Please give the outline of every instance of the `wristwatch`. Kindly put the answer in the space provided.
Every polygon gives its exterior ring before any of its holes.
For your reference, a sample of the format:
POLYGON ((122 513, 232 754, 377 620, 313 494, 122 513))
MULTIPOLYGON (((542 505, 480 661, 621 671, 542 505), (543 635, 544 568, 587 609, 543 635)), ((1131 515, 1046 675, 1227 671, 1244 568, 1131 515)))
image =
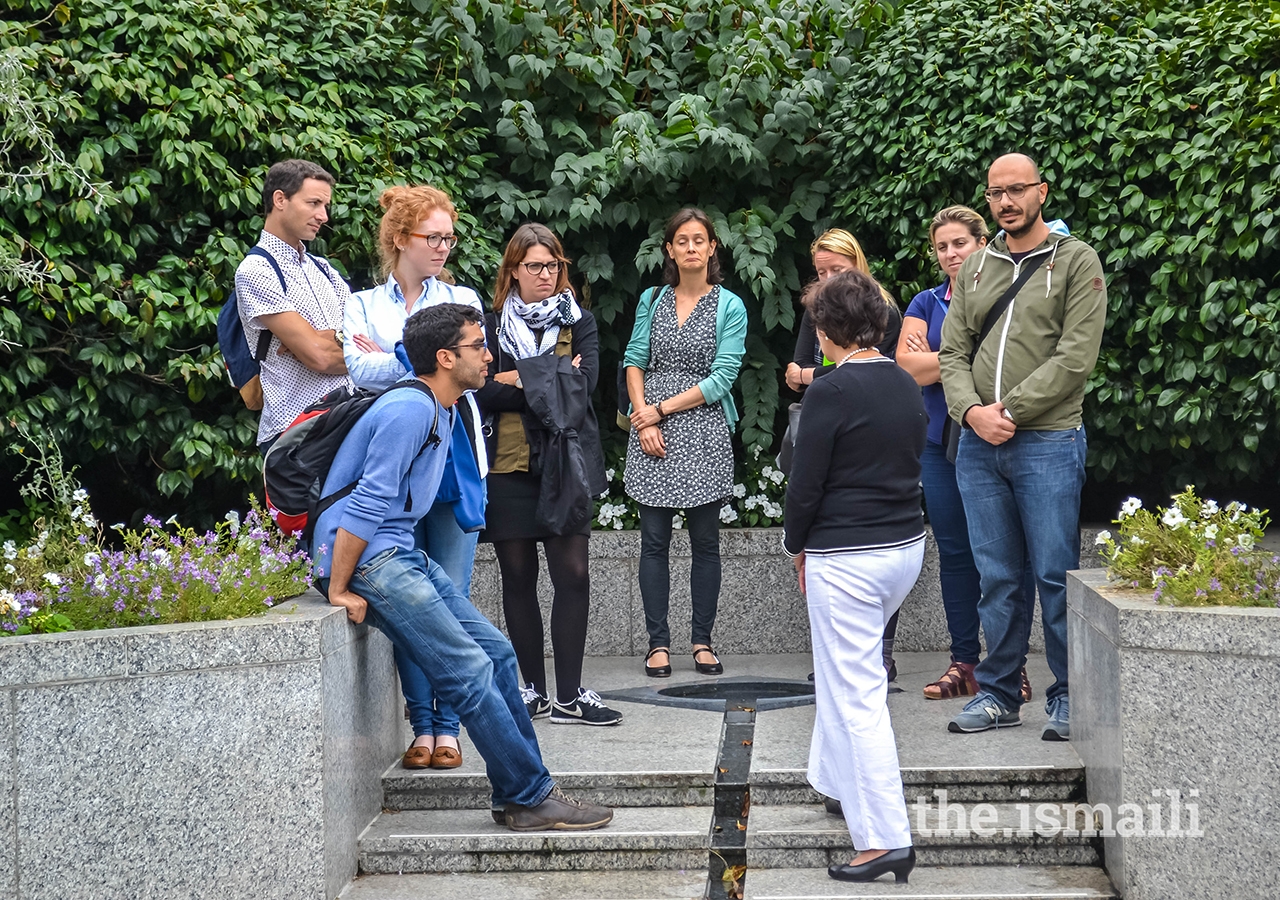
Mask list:
POLYGON ((337 329, 334 333, 334 337, 337 344, 341 347, 344 343, 345 337, 344 333, 341 329, 337 329))

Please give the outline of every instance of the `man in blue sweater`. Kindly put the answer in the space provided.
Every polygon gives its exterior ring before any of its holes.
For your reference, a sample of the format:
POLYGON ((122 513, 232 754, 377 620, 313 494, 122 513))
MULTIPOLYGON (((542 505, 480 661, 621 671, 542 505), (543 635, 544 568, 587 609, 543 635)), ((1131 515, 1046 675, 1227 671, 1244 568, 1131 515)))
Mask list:
POLYGON ((367 619, 426 672, 437 695, 456 711, 485 761, 492 788, 493 819, 514 830, 587 830, 609 824, 613 810, 569 799, 556 787, 542 761, 532 723, 520 695, 516 660, 510 643, 454 586, 440 567, 414 548, 413 528, 437 496, 452 433, 452 408, 462 392, 483 386, 490 360, 480 312, 460 304, 443 304, 416 312, 405 324, 403 342, 421 390, 398 389, 381 396, 352 428, 336 455, 323 491, 327 495, 355 481, 355 489, 320 515, 314 536, 316 582, 332 604, 345 607, 350 621, 358 624, 367 619))

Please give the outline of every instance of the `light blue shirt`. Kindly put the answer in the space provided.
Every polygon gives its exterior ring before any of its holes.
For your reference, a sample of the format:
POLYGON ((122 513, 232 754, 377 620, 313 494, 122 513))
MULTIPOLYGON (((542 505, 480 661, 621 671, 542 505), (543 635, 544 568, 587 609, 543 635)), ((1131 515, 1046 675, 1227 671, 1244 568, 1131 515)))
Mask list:
POLYGON ((407 371, 394 355, 395 344, 402 339, 405 322, 412 313, 442 303, 457 303, 470 306, 483 313, 483 306, 477 293, 470 288, 446 284, 433 277, 423 282, 423 292, 414 303, 411 311, 406 308, 406 298, 392 274, 386 282, 373 288, 352 294, 346 303, 344 317, 344 356, 349 374, 356 386, 374 390, 385 389, 406 375, 407 371), (379 346, 383 352, 363 352, 355 344, 352 337, 357 334, 364 334, 379 346))

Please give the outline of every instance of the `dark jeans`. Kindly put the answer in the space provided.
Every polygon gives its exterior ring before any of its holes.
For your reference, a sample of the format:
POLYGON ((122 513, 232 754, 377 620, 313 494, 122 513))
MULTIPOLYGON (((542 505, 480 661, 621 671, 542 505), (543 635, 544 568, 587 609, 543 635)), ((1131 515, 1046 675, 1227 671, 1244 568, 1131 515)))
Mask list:
MULTIPOLYGON (((669 548, 676 509, 640 505, 641 547, 639 578, 650 648, 671 646, 668 616, 670 589, 669 548)), ((721 582, 721 566, 718 536, 720 501, 685 510, 692 552, 691 583, 691 644, 710 644, 717 608, 721 582)))
MULTIPOLYGON (((921 477, 928 517, 939 552, 940 579, 944 608, 951 639, 951 655, 954 661, 977 665, 980 655, 978 604, 981 598, 980 579, 971 548, 965 509, 957 483, 955 465, 947 460, 945 447, 928 441, 921 459, 922 473, 921 477)), ((1035 583, 1029 562, 1025 569, 1023 594, 1028 638, 1035 611, 1035 583)))
POLYGON ((967 510, 971 546, 981 577, 983 598, 978 606, 989 654, 975 670, 979 684, 1009 710, 1021 706, 1019 671, 1025 657, 1031 622, 1026 613, 1025 571, 1029 561, 1038 588, 1044 629, 1047 661, 1057 681, 1046 690, 1047 700, 1068 695, 1066 591, 1065 572, 1079 566, 1079 502, 1085 478, 1086 438, 1083 428, 1058 431, 1019 431, 1005 443, 994 447, 969 430, 961 434, 956 478, 967 510))

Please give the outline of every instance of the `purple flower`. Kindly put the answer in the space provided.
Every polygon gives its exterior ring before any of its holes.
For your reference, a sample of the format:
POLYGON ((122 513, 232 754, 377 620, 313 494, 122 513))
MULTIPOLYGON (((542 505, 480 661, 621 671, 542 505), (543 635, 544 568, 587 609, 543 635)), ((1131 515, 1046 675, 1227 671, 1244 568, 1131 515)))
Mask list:
POLYGON ((120 598, 121 599, 117 599, 113 605, 113 609, 118 613, 124 612, 126 605, 124 599, 120 598))

